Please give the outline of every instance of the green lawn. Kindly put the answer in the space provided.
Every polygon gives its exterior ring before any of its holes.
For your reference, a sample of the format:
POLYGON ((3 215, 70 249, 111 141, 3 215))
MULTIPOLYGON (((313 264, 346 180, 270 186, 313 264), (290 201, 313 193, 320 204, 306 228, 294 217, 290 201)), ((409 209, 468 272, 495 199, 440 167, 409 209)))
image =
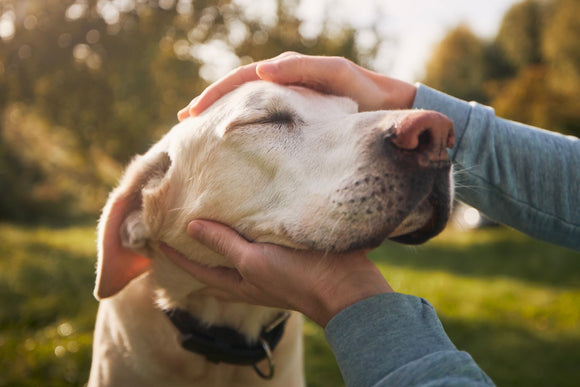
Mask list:
MULTIPOLYGON (((458 347, 469 352, 499 386, 577 386, 580 379, 580 254, 532 240, 503 227, 469 232, 449 231, 419 249, 388 243, 371 254, 395 290, 425 297, 435 306, 449 335, 458 347)), ((95 232, 93 227, 75 227, 63 229, 30 228, 0 223, 0 373, 0 386, 48 386, 83 385, 86 381, 90 364, 92 331, 97 304, 92 295, 95 259, 95 232)), ((309 386, 342 386, 340 374, 326 343, 322 330, 311 323, 305 325, 307 377, 309 386)))

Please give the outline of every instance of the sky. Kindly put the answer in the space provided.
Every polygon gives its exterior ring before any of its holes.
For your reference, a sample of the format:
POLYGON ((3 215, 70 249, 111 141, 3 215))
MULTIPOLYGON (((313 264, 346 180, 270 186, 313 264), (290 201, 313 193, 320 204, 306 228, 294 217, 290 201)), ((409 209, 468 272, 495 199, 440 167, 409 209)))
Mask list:
POLYGON ((497 32, 503 16, 509 8, 521 0, 357 0, 302 0, 299 10, 299 16, 305 20, 305 30, 309 28, 315 31, 326 10, 340 24, 349 23, 357 29, 363 29, 375 20, 384 39, 378 60, 374 65, 375 70, 406 81, 413 82, 422 79, 425 64, 431 54, 433 47, 442 40, 448 31, 460 24, 467 24, 479 37, 492 39, 497 32))

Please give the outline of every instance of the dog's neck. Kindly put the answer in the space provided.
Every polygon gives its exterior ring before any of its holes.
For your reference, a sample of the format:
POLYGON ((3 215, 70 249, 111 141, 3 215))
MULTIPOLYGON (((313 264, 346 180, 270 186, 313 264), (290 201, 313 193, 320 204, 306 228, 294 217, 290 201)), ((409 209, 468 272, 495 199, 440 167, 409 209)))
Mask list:
POLYGON ((256 342, 265 326, 275 319, 282 311, 277 309, 243 303, 226 301, 204 293, 208 286, 197 281, 183 270, 167 272, 167 265, 173 265, 164 257, 158 257, 153 261, 160 264, 153 265, 152 284, 154 302, 160 310, 166 311, 178 309, 187 312, 206 326, 220 326, 229 327, 246 336, 249 342, 256 342))

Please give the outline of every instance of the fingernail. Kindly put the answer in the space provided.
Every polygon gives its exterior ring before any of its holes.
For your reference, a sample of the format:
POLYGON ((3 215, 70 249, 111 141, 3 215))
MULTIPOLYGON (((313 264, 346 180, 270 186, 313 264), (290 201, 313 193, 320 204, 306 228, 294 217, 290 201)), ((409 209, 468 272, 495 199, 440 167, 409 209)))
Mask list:
POLYGON ((189 112, 189 107, 187 107, 182 109, 177 113, 178 120, 181 121, 182 121, 189 116, 188 110, 189 112))
POLYGON ((257 66, 256 71, 258 75, 260 78, 271 76, 275 74, 278 70, 278 63, 274 61, 270 62, 265 62, 257 66))
POLYGON ((196 105, 199 99, 199 96, 197 96, 185 107, 181 109, 178 113, 178 119, 181 121, 191 116, 193 117, 194 115, 193 113, 195 105, 196 105))
POLYGON ((201 223, 197 221, 193 221, 188 224, 187 231, 188 235, 193 238, 196 239, 200 236, 203 231, 204 227, 201 223))

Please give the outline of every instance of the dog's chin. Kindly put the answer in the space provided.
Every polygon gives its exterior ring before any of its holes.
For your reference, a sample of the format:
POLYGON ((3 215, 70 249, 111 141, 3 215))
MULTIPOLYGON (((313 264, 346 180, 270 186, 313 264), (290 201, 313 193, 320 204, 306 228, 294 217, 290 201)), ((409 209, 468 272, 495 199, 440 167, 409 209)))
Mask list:
POLYGON ((386 240, 390 240, 399 243, 409 245, 417 245, 422 244, 441 233, 446 226, 450 216, 450 201, 448 196, 442 197, 436 194, 432 194, 416 207, 398 226, 391 230, 381 230, 377 227, 377 232, 372 234, 368 234, 351 244, 346 250, 351 251, 362 249, 373 249, 379 246, 386 240))
POLYGON ((427 199, 427 201, 431 209, 430 213, 420 227, 411 228, 410 230, 405 230, 404 232, 394 233, 387 238, 390 240, 399 243, 410 245, 417 245, 425 242, 441 233, 447 224, 450 216, 450 206, 449 201, 441 202, 434 194, 427 199))
POLYGON ((303 243, 305 249, 337 253, 346 253, 359 250, 371 250, 378 247, 387 240, 409 245, 416 245, 421 244, 436 236, 446 227, 450 214, 450 206, 448 202, 440 203, 429 197, 413 211, 397 226, 385 226, 386 221, 378 219, 371 224, 362 224, 357 227, 349 228, 350 232, 345 233, 342 239, 326 238, 316 241, 312 239, 303 243))
POLYGON ((423 226, 417 229, 393 236, 392 236, 387 232, 378 233, 373 235, 368 235, 351 243, 343 249, 329 249, 339 253, 345 253, 360 250, 371 250, 378 247, 387 240, 390 240, 399 243, 409 245, 418 245, 426 242, 440 233, 444 228, 447 222, 448 216, 443 216, 433 215, 423 226))
POLYGON ((410 245, 417 245, 422 244, 432 238, 436 236, 445 228, 446 220, 442 221, 440 217, 433 216, 429 221, 423 228, 404 234, 397 236, 387 238, 390 240, 398 243, 410 245))

